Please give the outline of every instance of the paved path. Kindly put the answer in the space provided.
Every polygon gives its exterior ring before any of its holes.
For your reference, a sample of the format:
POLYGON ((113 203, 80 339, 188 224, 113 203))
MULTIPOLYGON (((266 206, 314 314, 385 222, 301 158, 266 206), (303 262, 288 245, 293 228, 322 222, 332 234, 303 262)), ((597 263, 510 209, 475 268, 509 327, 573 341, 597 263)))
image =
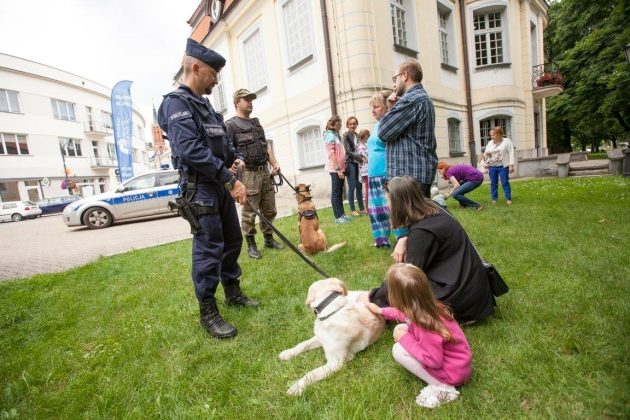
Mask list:
MULTIPOLYGON (((131 221, 115 224, 108 228, 99 230, 91 230, 83 227, 69 228, 62 222, 61 215, 57 214, 19 222, 10 222, 0 223, 0 280, 6 280, 27 277, 37 274, 66 271, 71 268, 83 265, 102 256, 106 256, 191 238, 188 222, 179 217, 171 217, 139 221, 131 221)), ((293 198, 277 198, 278 217, 291 215, 296 205, 293 198)), ((319 209, 330 205, 328 200, 315 200, 319 209)))

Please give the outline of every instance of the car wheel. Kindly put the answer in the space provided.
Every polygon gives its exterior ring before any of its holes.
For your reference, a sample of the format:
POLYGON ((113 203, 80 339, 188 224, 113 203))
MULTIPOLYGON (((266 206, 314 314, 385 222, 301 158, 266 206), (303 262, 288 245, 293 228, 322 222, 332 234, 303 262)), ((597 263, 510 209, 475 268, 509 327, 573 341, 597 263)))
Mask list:
POLYGON ((111 213, 107 210, 103 208, 99 207, 95 207, 87 210, 83 216, 83 221, 86 226, 90 229, 99 229, 108 227, 112 224, 113 220, 111 213))
POLYGON ((23 216, 22 215, 18 213, 14 213, 13 215, 12 213, 11 219, 16 222, 22 221, 23 220, 23 216))

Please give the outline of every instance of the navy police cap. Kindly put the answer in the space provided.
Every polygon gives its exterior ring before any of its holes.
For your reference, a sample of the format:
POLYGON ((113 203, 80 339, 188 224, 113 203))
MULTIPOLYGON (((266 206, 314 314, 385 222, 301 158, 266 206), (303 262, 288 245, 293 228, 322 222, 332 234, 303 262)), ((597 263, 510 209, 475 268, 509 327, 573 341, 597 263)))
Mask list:
POLYGON ((209 49, 192 39, 188 37, 186 48, 186 55, 196 58, 207 64, 211 67, 218 72, 222 69, 226 62, 225 58, 213 50, 209 49))

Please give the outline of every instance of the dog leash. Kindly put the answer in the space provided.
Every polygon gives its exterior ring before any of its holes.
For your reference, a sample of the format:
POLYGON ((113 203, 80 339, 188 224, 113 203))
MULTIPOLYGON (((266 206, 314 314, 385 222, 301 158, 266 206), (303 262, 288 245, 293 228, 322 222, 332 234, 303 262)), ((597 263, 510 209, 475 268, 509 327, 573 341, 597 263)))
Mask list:
POLYGON ((296 193, 298 192, 297 190, 281 172, 279 172, 275 175, 271 175, 271 181, 274 186, 276 192, 278 192, 278 188, 283 185, 283 179, 285 183, 286 182, 289 187, 296 193), (276 181, 276 176, 280 176, 279 181, 276 181))
MULTIPOLYGON (((253 211, 259 216, 260 220, 267 224, 278 236, 289 248, 304 260, 304 261, 325 278, 329 278, 332 277, 323 270, 313 261, 305 255, 286 238, 259 210, 255 208, 246 199, 246 204, 248 204, 253 211)), ((241 170, 240 167, 237 171, 237 179, 241 180, 241 170)))
MULTIPOLYGON (((305 255, 296 247, 272 224, 256 209, 250 205, 253 211, 259 216, 261 220, 269 226, 287 246, 299 256, 308 264, 320 274, 326 278, 332 277, 329 275, 318 266, 309 258, 305 255)), ((249 202, 246 203, 249 204, 249 202)))

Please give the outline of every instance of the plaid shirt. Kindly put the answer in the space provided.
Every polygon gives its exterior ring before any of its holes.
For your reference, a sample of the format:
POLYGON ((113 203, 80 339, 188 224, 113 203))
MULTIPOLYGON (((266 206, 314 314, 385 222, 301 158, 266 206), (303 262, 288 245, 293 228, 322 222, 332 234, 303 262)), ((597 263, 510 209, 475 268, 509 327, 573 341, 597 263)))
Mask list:
POLYGON ((378 136, 386 145, 387 167, 387 174, 389 178, 408 175, 425 184, 430 184, 434 182, 438 161, 436 150, 435 125, 435 115, 433 103, 420 83, 409 89, 380 121, 378 136))

